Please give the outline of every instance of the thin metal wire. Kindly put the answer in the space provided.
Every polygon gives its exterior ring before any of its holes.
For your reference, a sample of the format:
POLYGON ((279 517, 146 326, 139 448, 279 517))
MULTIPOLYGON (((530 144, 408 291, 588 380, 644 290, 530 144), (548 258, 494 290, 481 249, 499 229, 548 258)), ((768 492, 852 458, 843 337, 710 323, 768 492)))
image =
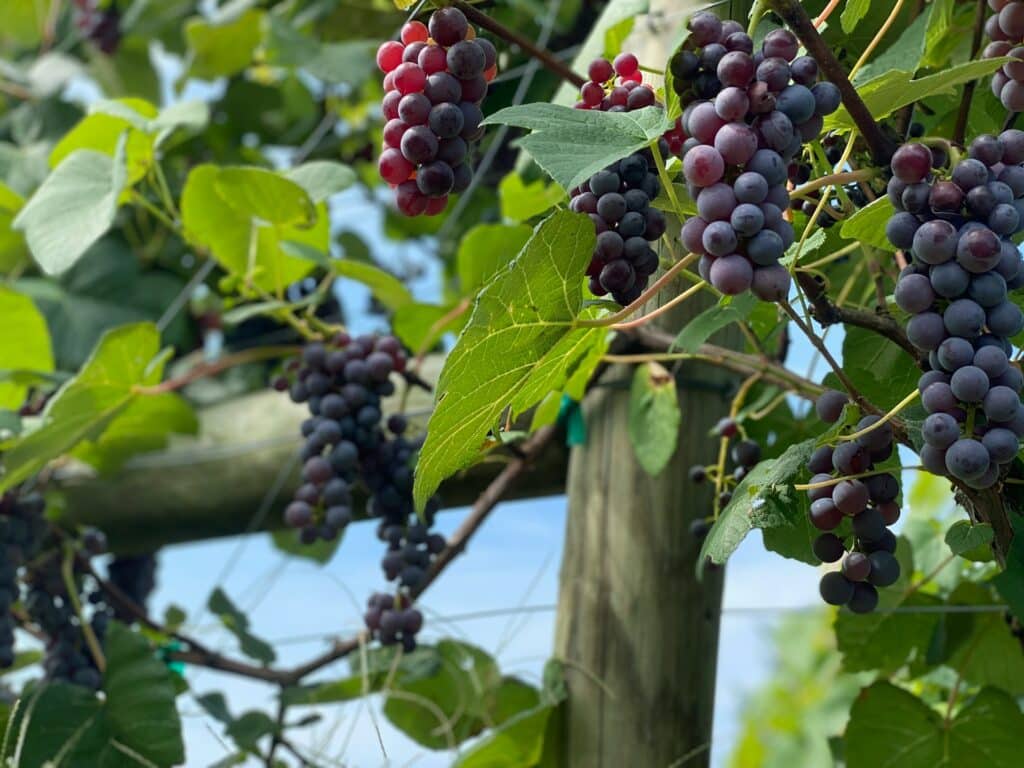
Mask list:
POLYGON ((216 266, 214 259, 208 257, 186 284, 160 317, 156 324, 158 331, 163 332, 167 328, 191 297, 192 293, 206 278, 216 266))

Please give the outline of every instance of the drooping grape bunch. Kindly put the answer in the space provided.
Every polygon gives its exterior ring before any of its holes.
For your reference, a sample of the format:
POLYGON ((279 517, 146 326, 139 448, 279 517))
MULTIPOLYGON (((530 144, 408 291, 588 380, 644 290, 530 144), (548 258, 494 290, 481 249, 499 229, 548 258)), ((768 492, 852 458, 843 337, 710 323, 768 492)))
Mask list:
POLYGON ((427 25, 414 20, 403 25, 399 41, 387 41, 377 50, 377 65, 384 73, 385 94, 382 107, 386 123, 383 134, 384 144, 378 163, 380 177, 395 188, 397 208, 406 216, 435 215, 444 210, 450 193, 460 193, 468 188, 473 174, 468 160, 472 145, 483 135, 481 103, 496 72, 496 49, 488 40, 478 37, 462 12, 452 6, 435 10, 427 25))
MULTIPOLYGON (((390 375, 404 372, 407 359, 399 341, 391 336, 360 336, 354 339, 341 332, 328 343, 310 342, 303 351, 301 364, 295 368, 289 396, 296 402, 306 403, 311 415, 301 426, 306 441, 301 452, 303 482, 284 512, 285 524, 297 529, 303 543, 335 539, 353 518, 353 493, 357 486, 367 494, 366 514, 379 520, 377 535, 388 546, 382 564, 386 579, 397 582, 400 593, 406 595, 420 586, 434 557, 445 547, 444 537, 429 532, 438 503, 436 498, 429 501, 422 520, 416 515, 412 499, 413 466, 423 438, 408 438, 406 418, 398 414, 383 418, 381 400, 396 391, 390 375)), ((416 633, 379 633, 382 640, 406 642, 416 633)))
MULTIPOLYGON (((720 483, 721 490, 714 506, 720 510, 730 503, 735 488, 760 461, 762 453, 760 444, 740 434, 740 424, 735 420, 726 416, 718 422, 713 431, 714 436, 728 441, 735 437, 741 437, 731 444, 726 456, 727 460, 723 467, 724 473, 720 483)), ((693 482, 699 484, 708 480, 717 481, 718 466, 693 465, 689 470, 689 479, 693 482)), ((714 515, 692 521, 690 528, 691 533, 698 539, 703 539, 709 532, 714 520, 714 515)))
POLYGON ((402 607, 401 595, 396 602, 395 596, 384 593, 374 593, 368 600, 364 621, 368 629, 377 635, 383 645, 401 644, 405 652, 410 652, 416 648, 416 636, 423 625, 423 614, 413 607, 402 607))
MULTIPOLYGON (((596 296, 610 295, 619 305, 627 305, 639 298, 659 264, 658 256, 650 243, 658 240, 665 231, 666 221, 661 211, 651 206, 651 202, 658 194, 660 186, 649 150, 633 154, 597 173, 583 185, 572 190, 571 209, 589 215, 594 223, 597 240, 587 272, 590 291, 596 296)), ((647 90, 642 86, 633 90, 647 90)))
MULTIPOLYGON (((108 565, 108 579, 137 605, 145 608, 149 597, 156 586, 156 576, 157 560, 155 554, 143 554, 139 555, 120 555, 113 558, 108 565)), ((137 617, 124 610, 114 608, 114 617, 123 622, 131 622, 137 617)))
POLYGON ((122 39, 121 16, 116 0, 109 3, 106 7, 101 9, 97 0, 75 0, 74 7, 74 18, 75 26, 82 35, 92 41, 105 55, 113 55, 119 47, 122 39))
POLYGON ((0 497, 0 546, 4 555, 0 565, 0 668, 9 668, 15 662, 14 637, 15 620, 10 609, 21 598, 18 577, 20 569, 35 556, 46 530, 45 520, 43 515, 45 504, 41 495, 33 493, 21 495, 12 490, 0 497))
MULTIPOLYGON (((1008 56, 1017 59, 1024 58, 1024 0, 988 0, 988 4, 994 13, 986 20, 985 31, 990 41, 982 53, 983 58, 1000 58, 1008 56)), ((990 89, 1008 111, 1015 112, 1024 111, 1024 61, 1011 61, 1003 65, 993 76, 990 89)))
POLYGON ((689 138, 683 143, 683 169, 690 194, 696 201, 699 215, 684 222, 681 238, 688 251, 700 254, 699 273, 719 290, 732 296, 751 289, 761 300, 778 301, 789 295, 790 275, 778 261, 794 240, 793 227, 782 216, 791 204, 786 187, 790 167, 801 153, 803 143, 818 138, 825 116, 839 108, 840 94, 834 83, 818 81, 818 66, 810 56, 799 56, 799 42, 787 29, 775 29, 766 36, 760 52, 753 53, 753 41, 735 21, 721 22, 712 12, 699 12, 690 19, 690 37, 670 63, 674 88, 685 106, 681 126, 689 138))
POLYGON ((76 572, 72 574, 76 592, 76 599, 82 607, 82 617, 79 616, 65 582, 60 547, 55 547, 34 561, 26 576, 27 592, 25 607, 30 618, 45 635, 47 639, 43 666, 48 680, 68 682, 95 690, 101 686, 102 677, 83 630, 82 620, 86 620, 101 650, 113 611, 104 602, 102 594, 94 587, 86 587, 84 577, 76 572))
MULTIPOLYGON (((900 567, 895 555, 897 541, 890 528, 900 516, 898 478, 893 474, 882 472, 859 478, 853 476, 871 473, 877 465, 890 458, 894 449, 894 436, 890 423, 884 423, 851 440, 841 438, 833 445, 823 445, 814 452, 807 463, 813 488, 807 492, 811 503, 809 516, 812 526, 822 532, 812 544, 813 553, 824 563, 841 562, 840 570, 827 572, 820 581, 820 594, 826 603, 838 606, 844 605, 857 614, 872 612, 878 603, 878 588, 890 586, 899 579, 900 567)), ((838 421, 848 400, 845 394, 829 389, 816 402, 818 416, 830 424, 838 421)), ((868 415, 856 424, 856 433, 867 430, 880 421, 880 416, 868 415)))
POLYGON ((889 196, 897 210, 886 227, 889 240, 906 254, 910 263, 900 274, 895 291, 896 304, 911 316, 906 327, 909 340, 926 355, 930 368, 919 381, 922 404, 929 415, 922 425, 921 463, 933 473, 954 477, 974 488, 989 488, 999 481, 1000 469, 1016 456, 1024 429, 1024 410, 1019 397, 1024 379, 1018 366, 1010 362, 1010 338, 1024 329, 1024 315, 1007 293, 1024 284, 1020 253, 1010 238, 1024 228, 1024 132, 1010 129, 999 136, 981 135, 971 143, 967 157, 955 165, 948 180, 932 174, 933 160, 929 147, 919 143, 904 144, 893 156, 889 196))

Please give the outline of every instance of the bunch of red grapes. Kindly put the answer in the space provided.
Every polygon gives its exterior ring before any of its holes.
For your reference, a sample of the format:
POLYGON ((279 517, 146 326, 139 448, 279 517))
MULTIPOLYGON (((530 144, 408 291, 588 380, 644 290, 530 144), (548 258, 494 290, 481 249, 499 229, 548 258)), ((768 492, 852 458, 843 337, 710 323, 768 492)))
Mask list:
POLYGON ((383 131, 384 145, 378 164, 379 175, 396 189, 396 205, 406 216, 437 215, 445 209, 449 194, 466 191, 473 175, 468 160, 472 145, 483 133, 481 103, 496 72, 496 49, 487 39, 478 38, 462 12, 454 7, 440 8, 432 14, 427 25, 415 20, 406 23, 401 30, 401 41, 386 41, 378 49, 376 62, 384 74, 383 114, 387 121, 383 131))
MULTIPOLYGON (((1015 58, 1024 58, 1024 0, 988 0, 988 5, 995 12, 986 20, 985 31, 991 41, 983 52, 983 58, 997 58, 1008 56, 1015 58)), ((1013 61, 1005 64, 993 76, 991 87, 993 94, 999 99, 1007 110, 1015 112, 1024 111, 1024 62, 1013 61)))

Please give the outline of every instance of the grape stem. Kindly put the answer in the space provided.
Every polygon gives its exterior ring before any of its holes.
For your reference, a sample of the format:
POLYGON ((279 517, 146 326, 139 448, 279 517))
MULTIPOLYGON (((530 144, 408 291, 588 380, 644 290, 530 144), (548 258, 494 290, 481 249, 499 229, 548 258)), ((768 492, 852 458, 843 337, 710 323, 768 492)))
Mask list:
POLYGON ((470 21, 494 34, 509 43, 519 47, 541 63, 547 69, 578 88, 583 86, 587 80, 571 70, 568 66, 547 50, 537 46, 524 36, 506 27, 463 0, 453 0, 451 5, 459 9, 470 21))
POLYGON ((657 280, 650 286, 634 301, 626 307, 612 315, 595 319, 577 319, 574 324, 575 327, 602 327, 613 326, 627 318, 652 298, 677 275, 692 263, 700 258, 699 254, 690 253, 670 268, 657 280))
MULTIPOLYGON (((891 473, 891 469, 874 469, 865 472, 829 478, 828 480, 821 481, 813 483, 799 484, 794 484, 793 489, 801 491, 807 491, 830 487, 838 484, 846 480, 859 479, 891 473)), ((921 466, 901 466, 899 471, 908 470, 924 470, 925 468, 921 466)))
POLYGON ((846 184, 852 182, 866 181, 874 178, 879 175, 878 170, 873 168, 866 168, 857 170, 835 173, 815 179, 789 192, 791 197, 806 197, 811 193, 826 186, 846 184))
MULTIPOLYGON (((728 446, 730 439, 726 434, 719 437, 719 448, 716 466, 715 485, 715 497, 713 501, 713 516, 716 521, 722 511, 721 496, 725 486, 725 467, 728 455, 728 446)), ((760 372, 753 374, 743 381, 732 401, 730 407, 729 418, 735 420, 748 394, 754 385, 763 378, 760 372)))
MULTIPOLYGON (((977 80, 971 80, 965 84, 960 103, 956 121, 951 139, 955 143, 962 146, 964 142, 968 116, 977 80)), ((976 60, 981 46, 983 29, 985 21, 987 4, 985 0, 976 0, 976 4, 970 60, 976 60)))
POLYGON ((839 5, 839 0, 830 0, 827 6, 822 11, 813 21, 813 25, 817 30, 824 24, 832 13, 839 5))
POLYGON ((172 378, 152 386, 137 386, 133 388, 133 394, 155 395, 176 391, 199 379, 218 374, 230 368, 240 365, 291 356, 299 352, 301 348, 297 346, 268 346, 266 347, 257 347, 221 357, 217 361, 200 363, 179 377, 172 378))
POLYGON ((865 428, 848 435, 843 435, 838 438, 841 441, 851 441, 872 432, 893 419, 905 408, 915 401, 920 395, 919 389, 915 388, 910 394, 877 421, 865 428))
POLYGON ((843 103, 870 148, 876 165, 883 166, 888 165, 895 148, 854 88, 842 66, 818 32, 799 0, 767 0, 768 7, 779 15, 798 37, 812 57, 816 60, 825 76, 839 88, 843 103))
POLYGON ((895 22, 902 10, 905 0, 897 0, 893 7, 891 12, 881 27, 869 43, 849 73, 850 78, 854 77, 858 71, 862 68, 883 38, 895 22))
POLYGON ((877 409, 861 394, 856 386, 835 359, 822 340, 786 300, 778 303, 824 358, 852 398, 860 405, 863 410, 873 413, 878 413, 877 409))
POLYGON ((615 324, 609 327, 613 330, 627 330, 644 325, 659 316, 696 294, 702 291, 706 285, 705 281, 701 281, 673 298, 669 301, 647 314, 633 320, 615 324))
MULTIPOLYGON (((766 11, 766 0, 756 0, 750 12, 750 19, 747 31, 748 37, 754 38, 757 27, 766 11)), ((834 1, 838 4, 838 0, 834 1)))
POLYGON ((106 661, 104 655, 91 624, 84 615, 78 592, 78 587, 74 578, 75 549, 73 543, 66 541, 63 560, 61 566, 61 571, 66 591, 78 620, 87 646, 100 674, 104 674, 106 667, 106 661))

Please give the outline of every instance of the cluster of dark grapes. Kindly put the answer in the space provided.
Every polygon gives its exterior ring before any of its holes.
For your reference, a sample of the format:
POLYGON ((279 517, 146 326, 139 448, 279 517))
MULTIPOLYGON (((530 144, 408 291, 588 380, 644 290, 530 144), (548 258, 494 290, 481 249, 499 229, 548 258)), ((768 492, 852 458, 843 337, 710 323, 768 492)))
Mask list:
MULTIPOLYGON (((1024 0, 988 0, 988 4, 994 13, 986 20, 985 31, 991 41, 982 52, 983 58, 1001 58, 1007 56, 1017 59, 1024 58, 1024 0)), ((1012 61, 1006 63, 993 76, 991 83, 992 92, 1002 103, 1005 108, 1012 112, 1024 111, 1024 62, 1012 61)))
POLYGON ((818 66, 810 56, 798 56, 799 44, 795 36, 786 29, 773 30, 766 37, 758 54, 753 52, 753 41, 734 20, 723 22, 711 12, 699 12, 690 19, 690 37, 671 62, 674 86, 686 105, 681 124, 688 138, 683 145, 683 170, 691 196, 696 200, 699 215, 685 221, 681 238, 689 251, 701 254, 700 275, 725 294, 736 295, 749 289, 766 302, 786 299, 790 285, 789 271, 778 262, 794 239, 793 227, 782 216, 791 203, 786 187, 790 164, 800 155, 803 143, 819 137, 824 117, 839 108, 840 94, 834 83, 818 81, 818 66))
POLYGON ((381 178, 396 188, 396 205, 406 216, 435 215, 444 210, 449 194, 463 192, 470 184, 472 171, 467 160, 472 145, 483 133, 481 103, 496 72, 496 49, 487 39, 478 38, 462 12, 451 6, 434 11, 427 25, 415 20, 405 24, 400 32, 401 41, 387 41, 377 50, 377 64, 384 74, 383 114, 387 121, 383 132, 384 146, 377 165, 381 178))
MULTIPOLYGON (((108 579, 138 606, 145 608, 147 602, 156 585, 157 560, 155 554, 140 554, 142 555, 115 556, 108 565, 108 579)), ((122 610, 115 609, 114 615, 119 621, 130 622, 135 619, 134 615, 122 610)))
POLYGON ((403 598, 384 593, 374 593, 368 600, 364 621, 368 629, 377 635, 383 645, 392 645, 400 643, 406 652, 412 652, 416 647, 416 636, 423 626, 423 614, 412 606, 403 608, 400 602, 403 598))
POLYGON ((921 463, 934 473, 953 477, 975 488, 991 488, 999 479, 999 470, 1016 456, 1024 429, 1024 413, 1019 394, 1024 383, 1020 368, 1010 363, 1010 338, 1024 329, 1024 314, 1008 297, 1008 291, 1024 284, 1021 256, 1010 237, 1024 230, 1024 132, 1010 129, 999 136, 981 135, 970 144, 967 158, 956 164, 949 180, 932 177, 933 157, 928 147, 919 143, 904 144, 893 156, 889 195, 897 211, 887 224, 888 239, 910 257, 910 264, 900 273, 895 292, 896 304, 911 316, 907 324, 908 339, 926 355, 930 368, 918 382, 923 405, 929 415, 922 425, 921 463))
POLYGON ((18 579, 18 570, 34 557, 46 532, 46 523, 43 515, 45 504, 41 495, 34 493, 20 495, 16 492, 9 492, 0 497, 0 546, 4 555, 0 563, 0 668, 8 668, 15 662, 14 637, 15 620, 10 609, 20 598, 18 579))
MULTIPOLYGON (((882 472, 859 479, 851 476, 872 472, 877 464, 890 458, 894 450, 894 438, 891 426, 885 423, 852 440, 841 440, 835 446, 825 445, 818 448, 809 459, 807 466, 811 474, 810 484, 829 483, 809 491, 811 524, 822 532, 812 544, 814 554, 824 563, 841 562, 840 570, 827 572, 820 581, 820 593, 826 604, 844 605, 856 613, 870 613, 878 604, 878 588, 893 585, 900 576, 900 566, 895 556, 896 538, 889 528, 899 519, 900 509, 897 500, 900 490, 897 476, 882 472)), ((817 413, 825 421, 831 423, 838 421, 848 400, 845 394, 829 389, 816 402, 817 413)), ((855 425, 858 432, 876 425, 880 417, 869 414, 855 425)))
MULTIPOLYGON (((733 443, 729 449, 728 457, 731 461, 725 466, 726 475, 723 479, 721 491, 716 501, 716 507, 720 510, 730 503, 735 486, 744 479, 760 460, 762 455, 761 446, 754 440, 743 438, 733 443)), ((720 420, 715 426, 713 434, 720 438, 731 439, 740 435, 740 425, 733 419, 727 417, 720 420)), ((717 466, 694 465, 689 470, 689 477, 692 482, 699 484, 709 479, 714 479, 717 472, 717 466)), ((699 540, 705 538, 710 529, 715 517, 711 516, 694 520, 690 526, 690 532, 699 540)))
MULTIPOLYGON (((627 157, 599 172, 582 185, 571 190, 570 208, 574 211, 588 214, 594 223, 597 240, 587 273, 590 291, 596 296, 610 295, 615 302, 626 305, 637 299, 646 287, 659 262, 657 254, 648 244, 664 235, 666 223, 661 211, 651 206, 651 201, 659 194, 660 186, 650 150, 643 150, 627 157)), ((632 53, 620 53, 612 63, 602 58, 593 60, 588 68, 589 80, 581 87, 581 99, 575 104, 575 108, 613 112, 625 112, 656 105, 656 96, 650 85, 644 83, 637 58, 632 53)), ((668 154, 671 141, 681 137, 670 131, 659 147, 663 154, 668 154)))
POLYGON ((659 264, 658 255, 649 244, 664 235, 666 223, 663 213, 650 205, 660 190, 659 180, 650 163, 651 155, 647 150, 632 154, 594 175, 583 185, 572 190, 571 209, 589 215, 594 223, 597 238, 588 271, 590 291, 596 296, 611 294, 613 301, 627 306, 641 295, 659 264))
MULTIPOLYGON (((386 577, 407 594, 419 588, 434 557, 446 545, 443 537, 429 531, 439 504, 436 498, 429 501, 422 520, 416 515, 412 499, 413 466, 423 438, 407 438, 408 422, 400 413, 383 419, 381 400, 396 391, 390 375, 404 372, 407 358, 398 340, 391 336, 360 336, 354 339, 341 332, 328 343, 309 343, 304 350, 289 391, 293 401, 306 403, 311 415, 301 426, 306 440, 301 452, 303 481, 283 514, 287 525, 298 529, 301 541, 334 540, 352 519, 353 487, 359 482, 368 494, 367 515, 379 520, 377 535, 388 546, 382 565, 386 577)), ((383 632, 381 640, 391 637, 383 632)))
POLYGON ((118 9, 116 0, 109 3, 106 8, 100 9, 97 0, 75 0, 74 11, 74 21, 79 33, 93 42, 104 54, 113 55, 119 47, 122 39, 121 20, 121 14, 118 9))
MULTIPOLYGON (((26 576, 27 592, 25 607, 30 618, 47 637, 43 666, 48 680, 68 682, 95 690, 100 688, 102 677, 85 637, 82 626, 64 580, 60 549, 56 548, 36 560, 26 576)), ((105 603, 101 592, 96 588, 86 588, 82 575, 75 574, 75 584, 78 595, 82 596, 83 615, 101 648, 112 616, 112 611, 105 603)))

